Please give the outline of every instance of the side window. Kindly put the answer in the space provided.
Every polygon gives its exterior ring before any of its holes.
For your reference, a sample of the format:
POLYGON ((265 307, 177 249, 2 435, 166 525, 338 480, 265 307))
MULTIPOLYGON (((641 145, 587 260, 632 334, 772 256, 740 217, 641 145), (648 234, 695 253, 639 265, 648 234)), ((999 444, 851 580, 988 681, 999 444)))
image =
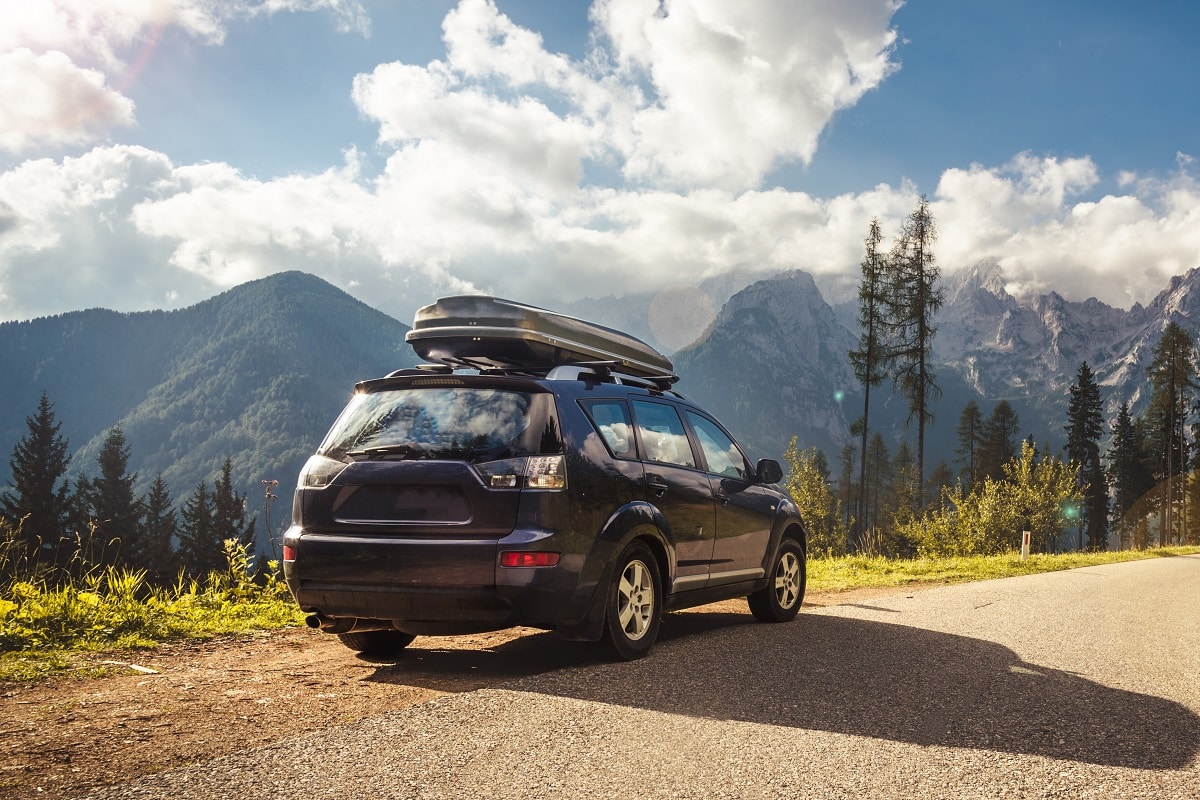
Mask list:
POLYGON ((675 408, 669 405, 638 401, 633 401, 634 409, 637 420, 638 432, 644 446, 647 460, 691 467, 696 466, 689 442, 681 420, 675 408))
POLYGON ((585 408, 595 428, 615 456, 629 458, 636 458, 636 450, 629 410, 624 402, 617 400, 600 400, 586 403, 585 408))
POLYGON ((689 411, 686 414, 699 442, 706 461, 709 472, 749 481, 750 475, 745 458, 734 442, 711 420, 689 411))

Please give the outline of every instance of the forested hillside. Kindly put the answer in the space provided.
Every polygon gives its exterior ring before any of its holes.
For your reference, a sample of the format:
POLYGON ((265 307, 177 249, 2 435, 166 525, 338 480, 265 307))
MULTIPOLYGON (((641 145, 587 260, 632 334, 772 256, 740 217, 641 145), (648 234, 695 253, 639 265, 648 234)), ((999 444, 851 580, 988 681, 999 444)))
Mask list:
MULTIPOLYGON (((244 492, 256 492, 260 478, 274 478, 286 488, 348 397, 356 381, 415 363, 416 357, 404 342, 407 326, 367 306, 315 276, 290 271, 248 283, 184 310, 124 314, 96 309, 0 326, 0 362, 8 378, 0 384, 0 447, 7 453, 25 431, 25 418, 35 410, 42 391, 50 398, 72 454, 71 472, 93 473, 104 433, 119 421, 131 450, 129 470, 138 473, 142 491, 160 470, 176 498, 219 473, 224 457, 232 458, 234 483, 244 492)), ((0 484, 8 484, 8 462, 0 462, 0 484)))

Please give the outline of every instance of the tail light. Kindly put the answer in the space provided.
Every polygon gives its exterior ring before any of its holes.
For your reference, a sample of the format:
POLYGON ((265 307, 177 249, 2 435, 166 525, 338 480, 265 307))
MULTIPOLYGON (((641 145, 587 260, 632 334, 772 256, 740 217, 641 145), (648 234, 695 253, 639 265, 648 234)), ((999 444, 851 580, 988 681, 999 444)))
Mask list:
POLYGON ((347 464, 319 455, 312 455, 302 469, 298 481, 298 488, 322 488, 332 482, 342 470, 346 468, 347 464))
POLYGON ((475 469, 486 487, 496 489, 517 489, 562 490, 566 488, 565 460, 561 454, 551 456, 536 456, 508 459, 475 465, 475 469))

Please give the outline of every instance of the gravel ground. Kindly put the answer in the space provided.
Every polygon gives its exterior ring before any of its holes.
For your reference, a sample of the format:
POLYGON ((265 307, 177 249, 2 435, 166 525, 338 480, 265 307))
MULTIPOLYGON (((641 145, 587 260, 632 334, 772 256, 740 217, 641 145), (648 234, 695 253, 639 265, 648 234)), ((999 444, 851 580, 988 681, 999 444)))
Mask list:
POLYGON ((198 798, 371 797, 406 798, 576 798, 581 795, 689 798, 1128 798, 1195 800, 1200 789, 1200 557, 1176 557, 891 595, 804 612, 796 622, 781 626, 753 625, 743 613, 674 614, 650 657, 631 664, 585 663, 432 700, 378 716, 106 789, 94 797, 198 798))

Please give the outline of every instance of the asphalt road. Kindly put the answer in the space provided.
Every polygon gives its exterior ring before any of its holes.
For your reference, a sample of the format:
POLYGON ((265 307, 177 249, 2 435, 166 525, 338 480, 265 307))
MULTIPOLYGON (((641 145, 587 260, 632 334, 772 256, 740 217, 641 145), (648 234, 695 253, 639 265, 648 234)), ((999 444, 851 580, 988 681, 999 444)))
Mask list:
MULTIPOLYGON (((535 634, 490 652, 468 655, 436 650, 436 640, 420 639, 406 658, 427 667, 494 676, 486 689, 461 694, 106 790, 101 797, 214 798, 351 797, 426 798, 1083 798, 1200 799, 1200 556, 1168 558, 890 595, 856 604, 806 609, 794 623, 773 626, 754 623, 748 615, 699 611, 670 616, 650 657, 631 664, 599 663, 593 650, 535 634)), ((404 682, 405 661, 379 665, 377 680, 404 682)))

